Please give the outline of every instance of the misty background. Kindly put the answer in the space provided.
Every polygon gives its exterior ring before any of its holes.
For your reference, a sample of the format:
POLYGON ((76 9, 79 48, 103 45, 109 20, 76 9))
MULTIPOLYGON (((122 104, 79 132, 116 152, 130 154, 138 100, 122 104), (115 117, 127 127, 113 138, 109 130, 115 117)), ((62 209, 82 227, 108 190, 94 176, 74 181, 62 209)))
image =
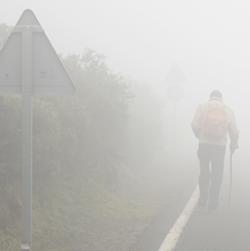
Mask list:
MULTIPOLYGON (((118 197, 114 199, 112 194, 119 188, 124 194, 128 185, 122 182, 130 178, 132 188, 145 175, 144 179, 152 178, 145 191, 153 190, 152 183, 169 184, 174 187, 180 185, 198 165, 196 153, 197 147, 197 140, 192 133, 190 125, 195 110, 199 103, 208 100, 211 91, 215 89, 221 90, 226 104, 234 110, 241 134, 240 148, 235 155, 235 161, 240 164, 237 175, 247 181, 250 174, 246 171, 249 164, 248 156, 250 119, 247 110, 250 105, 249 97, 250 67, 250 37, 249 33, 250 19, 249 15, 250 5, 249 1, 140 1, 117 1, 113 0, 71 1, 4 1, 0 0, 1 46, 11 27, 15 25, 24 10, 28 8, 33 11, 49 39, 78 88, 77 94, 71 97, 34 97, 34 170, 37 187, 34 191, 35 200, 35 234, 41 249, 48 246, 51 240, 46 239, 50 234, 56 238, 66 239, 74 233, 77 241, 83 230, 87 245, 92 245, 97 229, 92 229, 93 223, 106 224, 103 220, 111 211, 101 211, 104 203, 114 213, 117 221, 125 215, 136 215, 134 208, 140 213, 145 209, 144 201, 137 205, 118 197), (180 83, 185 95, 176 105, 176 124, 173 120, 173 102, 167 99, 167 89, 170 84, 164 81, 170 69, 176 62, 188 82, 180 83), (79 216, 78 221, 91 228, 92 233, 81 229, 82 225, 73 217, 79 216), (46 232, 46 222, 53 220, 55 224, 46 232), (61 237, 52 235, 59 229, 63 229, 61 237), (61 220, 63 214, 67 214, 68 219, 61 220), (66 230, 70 224, 75 228, 66 230), (46 236, 45 240, 40 241, 42 236, 46 236), (174 125, 176 133, 174 138, 174 125)), ((7 228, 16 242, 19 230, 13 230, 18 218, 20 203, 17 192, 20 187, 18 163, 18 158, 12 160, 13 172, 8 169, 13 151, 19 154, 17 147, 19 143, 20 96, 1 96, 2 119, 5 130, 2 147, 5 158, 2 167, 6 175, 2 177, 2 196, 9 208, 1 210, 4 212, 9 210, 8 219, 16 219, 9 224, 6 219, 7 228), (9 201, 10 183, 15 187, 15 192, 9 201)), ((164 205, 158 199, 159 207, 145 214, 153 217, 164 205)), ((105 228, 100 227, 101 232, 106 232, 105 228)))
POLYGON ((81 54, 86 46, 106 56, 107 65, 115 72, 149 84, 155 91, 159 90, 164 98, 167 87, 163 80, 172 66, 176 61, 188 81, 183 87, 185 91, 184 97, 179 106, 188 111, 187 115, 190 122, 194 110, 199 102, 206 100, 213 89, 220 89, 223 93, 225 102, 234 109, 238 120, 241 125, 241 107, 248 105, 249 77, 249 44, 250 40, 249 27, 249 18, 250 3, 246 1, 187 1, 143 1, 139 0, 131 1, 117 1, 113 0, 101 1, 61 1, 59 5, 57 1, 14 1, 2 2, 4 7, 0 9, 1 21, 14 26, 24 9, 29 8, 33 10, 56 51, 64 55, 73 54, 81 54))

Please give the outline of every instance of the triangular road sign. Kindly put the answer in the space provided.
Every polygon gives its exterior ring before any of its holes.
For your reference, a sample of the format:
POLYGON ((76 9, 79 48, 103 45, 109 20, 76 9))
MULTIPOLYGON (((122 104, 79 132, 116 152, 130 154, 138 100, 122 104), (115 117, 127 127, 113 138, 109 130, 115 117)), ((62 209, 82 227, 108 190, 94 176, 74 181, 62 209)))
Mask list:
POLYGON ((41 26, 39 22, 34 14, 32 10, 26 9, 28 10, 25 10, 19 19, 16 25, 20 26, 22 25, 26 26, 27 25, 36 25, 41 26))
POLYGON ((33 83, 32 92, 34 94, 55 94, 73 94, 76 88, 73 83, 59 58, 47 37, 33 12, 30 10, 25 10, 13 30, 2 49, 0 52, 0 93, 18 94, 22 93, 22 29, 30 27, 32 30, 32 67, 33 65, 32 74, 33 83))
POLYGON ((165 79, 164 80, 165 83, 172 84, 180 84, 187 83, 187 81, 184 75, 176 62, 175 62, 169 71, 165 79))

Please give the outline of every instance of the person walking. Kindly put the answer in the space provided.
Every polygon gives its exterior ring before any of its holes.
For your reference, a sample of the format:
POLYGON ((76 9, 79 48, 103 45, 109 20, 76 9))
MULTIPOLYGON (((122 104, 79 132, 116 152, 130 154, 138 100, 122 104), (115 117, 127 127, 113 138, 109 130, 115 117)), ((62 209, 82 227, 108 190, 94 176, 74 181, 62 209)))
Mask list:
POLYGON ((233 110, 224 104, 221 91, 216 90, 212 91, 208 102, 201 103, 198 107, 193 118, 191 125, 193 132, 199 141, 198 156, 200 164, 199 185, 200 196, 198 202, 197 208, 200 210, 205 210, 207 206, 209 211, 213 213, 217 211, 219 200, 219 194, 222 182, 224 166, 224 159, 227 143, 228 134, 230 139, 230 150, 232 154, 238 147, 239 132, 233 110))

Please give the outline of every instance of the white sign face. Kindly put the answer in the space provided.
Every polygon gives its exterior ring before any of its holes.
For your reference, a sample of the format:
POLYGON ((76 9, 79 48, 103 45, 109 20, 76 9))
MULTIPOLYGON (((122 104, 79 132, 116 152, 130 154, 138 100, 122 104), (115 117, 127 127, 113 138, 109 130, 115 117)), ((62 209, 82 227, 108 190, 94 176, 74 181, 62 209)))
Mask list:
POLYGON ((33 36, 33 94, 73 94, 75 91, 75 87, 57 55, 46 36, 44 33, 34 33, 33 36))
POLYGON ((22 41, 21 33, 12 33, 8 39, 8 41, 0 52, 0 93, 8 93, 12 94, 13 93, 21 93, 22 87, 22 52, 21 39, 22 41))
POLYGON ((32 30, 32 57, 33 89, 32 93, 40 95, 49 94, 55 95, 60 94, 73 94, 76 89, 73 83, 59 58, 44 32, 43 32, 41 27, 35 16, 31 10, 25 10, 13 30, 0 53, 0 93, 5 94, 7 93, 12 94, 22 94, 22 29, 29 28, 32 30))
POLYGON ((170 84, 182 84, 187 83, 187 81, 180 68, 177 63, 174 63, 173 65, 167 74, 166 78, 164 80, 165 83, 170 84))
POLYGON ((179 101, 183 98, 184 92, 181 86, 177 85, 178 84, 174 84, 170 86, 169 86, 167 90, 167 97, 170 101, 174 102, 178 102, 179 101))

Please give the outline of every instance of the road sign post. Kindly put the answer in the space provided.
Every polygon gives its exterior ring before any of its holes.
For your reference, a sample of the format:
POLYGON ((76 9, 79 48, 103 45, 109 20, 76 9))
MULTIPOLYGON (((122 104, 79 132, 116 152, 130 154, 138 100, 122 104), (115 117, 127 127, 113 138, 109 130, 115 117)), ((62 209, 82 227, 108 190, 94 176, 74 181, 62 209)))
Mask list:
POLYGON ((173 102, 173 138, 172 147, 173 153, 175 153, 176 143, 176 128, 177 124, 176 117, 177 110, 176 112, 177 101, 178 103, 183 97, 183 91, 182 87, 176 84, 173 84, 167 88, 167 98, 171 101, 173 102))
POLYGON ((26 26, 22 31, 22 245, 21 250, 30 250, 32 238, 32 31, 31 27, 26 26))
POLYGON ((176 119, 177 115, 176 106, 177 108, 177 104, 183 97, 183 93, 184 95, 183 89, 179 84, 183 83, 187 83, 186 79, 182 72, 177 63, 174 63, 170 70, 169 71, 164 81, 168 84, 172 84, 167 88, 167 98, 171 101, 173 102, 173 131, 172 150, 175 155, 176 141, 176 131, 177 123, 176 119))
POLYGON ((31 251, 32 237, 32 94, 73 94, 75 91, 75 87, 72 81, 68 75, 35 16, 31 10, 25 10, 6 42, 0 53, 0 94, 22 94, 22 234, 21 251, 31 251))

